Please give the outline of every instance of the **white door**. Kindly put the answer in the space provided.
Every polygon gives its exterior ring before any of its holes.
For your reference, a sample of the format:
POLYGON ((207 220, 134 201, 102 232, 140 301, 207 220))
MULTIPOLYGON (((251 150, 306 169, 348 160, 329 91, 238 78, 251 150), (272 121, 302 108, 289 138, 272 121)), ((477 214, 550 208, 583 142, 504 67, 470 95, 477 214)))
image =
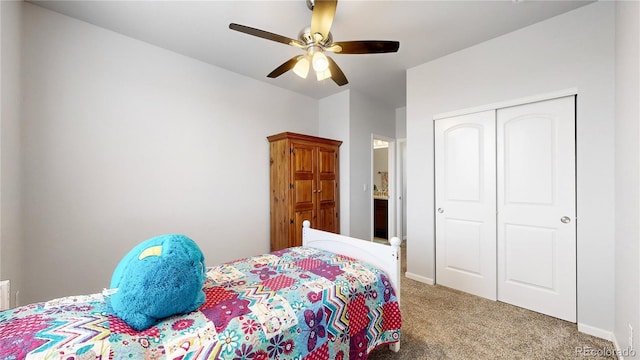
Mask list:
POLYGON ((435 121, 436 211, 436 283, 494 300, 496 299, 496 224, 495 141, 495 110, 443 119, 435 121))
POLYGON ((575 113, 574 96, 516 106, 497 110, 497 211, 498 300, 533 310, 576 323, 576 251, 575 148, 575 113))

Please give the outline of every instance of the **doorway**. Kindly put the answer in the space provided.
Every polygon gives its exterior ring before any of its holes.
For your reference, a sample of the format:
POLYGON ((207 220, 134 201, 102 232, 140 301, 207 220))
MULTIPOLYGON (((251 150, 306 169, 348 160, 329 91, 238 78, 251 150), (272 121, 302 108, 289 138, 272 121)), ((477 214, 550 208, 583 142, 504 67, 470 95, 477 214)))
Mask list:
POLYGON ((372 134, 371 145, 371 187, 372 191, 371 196, 371 222, 372 226, 371 239, 376 242, 387 243, 389 238, 396 235, 396 230, 395 225, 396 221, 395 202, 396 181, 395 166, 395 140, 384 136, 372 134))

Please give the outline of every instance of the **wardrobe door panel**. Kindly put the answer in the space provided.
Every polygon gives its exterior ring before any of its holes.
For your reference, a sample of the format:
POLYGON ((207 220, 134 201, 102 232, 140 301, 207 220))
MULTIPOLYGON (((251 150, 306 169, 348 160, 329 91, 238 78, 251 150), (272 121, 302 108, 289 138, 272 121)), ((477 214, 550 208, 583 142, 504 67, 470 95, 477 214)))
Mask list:
MULTIPOLYGON (((293 194, 292 199, 293 212, 309 211, 310 216, 307 220, 314 222, 314 210, 316 206, 316 173, 315 175, 316 154, 315 147, 309 144, 296 142, 292 142, 291 165, 292 166, 291 173, 293 177, 292 190, 293 194)), ((295 232, 301 232, 301 227, 300 230, 295 232)))
POLYGON ((337 181, 338 177, 338 151, 336 147, 318 146, 318 152, 317 191, 316 195, 318 204, 317 225, 319 229, 336 233, 339 232, 338 212, 338 185, 337 181))

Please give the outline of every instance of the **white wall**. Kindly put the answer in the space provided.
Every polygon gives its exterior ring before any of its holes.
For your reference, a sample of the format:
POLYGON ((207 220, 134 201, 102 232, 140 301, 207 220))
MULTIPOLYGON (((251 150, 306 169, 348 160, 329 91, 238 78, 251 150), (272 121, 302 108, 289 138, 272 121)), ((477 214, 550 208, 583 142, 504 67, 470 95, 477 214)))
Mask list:
POLYGON ((340 160, 340 169, 341 233, 347 235, 364 239, 371 239, 373 231, 371 219, 372 187, 371 179, 372 159, 371 135, 376 134, 395 139, 395 110, 352 90, 346 90, 340 93, 319 100, 319 110, 320 136, 338 139, 342 140, 340 160), (366 184, 366 190, 362 189, 366 184))
POLYGON ((20 151, 21 85, 20 79, 22 32, 22 7, 20 2, 8 1, 0 1, 0 32, 1 36, 0 57, 0 183, 0 279, 11 279, 11 303, 15 306, 16 293, 24 287, 23 276, 23 257, 21 238, 21 178, 20 151))
POLYGON ((396 136, 398 139, 402 139, 406 138, 406 107, 396 108, 396 136))
POLYGON ((613 329, 614 235, 614 9, 614 2, 598 2, 416 67, 409 70, 407 78, 408 226, 408 275, 427 282, 434 280, 433 145, 433 131, 432 122, 434 115, 457 110, 573 88, 577 89, 577 210, 578 316, 579 330, 609 338, 613 329))
POLYGON ((640 70, 640 3, 633 1, 617 1, 616 6, 616 96, 615 109, 616 113, 615 130, 615 185, 616 189, 615 204, 615 323, 614 333, 618 346, 625 358, 631 358, 623 352, 632 346, 629 340, 629 324, 634 328, 633 344, 637 352, 640 341, 640 267, 638 261, 640 257, 640 127, 640 70))
POLYGON ((340 189, 340 234, 350 236, 350 189, 349 185, 350 171, 350 148, 349 133, 350 129, 349 106, 350 95, 348 89, 339 93, 324 98, 319 100, 319 136, 343 141, 340 148, 340 181, 339 185, 340 189))
POLYGON ((371 180, 372 158, 372 134, 395 138, 395 109, 387 107, 353 90, 349 90, 350 94, 350 156, 350 220, 351 226, 350 235, 362 239, 372 239, 373 227, 371 216, 372 206, 372 185, 371 180))
POLYGON ((43 300, 58 296, 95 292, 107 287, 113 270, 123 255, 138 242, 162 233, 183 233, 193 238, 203 250, 207 263, 211 264, 268 251, 269 247, 268 147, 267 136, 284 131, 316 134, 318 130, 318 104, 316 100, 256 81, 41 8, 24 3, 23 97, 24 233, 26 284, 22 303, 43 300))

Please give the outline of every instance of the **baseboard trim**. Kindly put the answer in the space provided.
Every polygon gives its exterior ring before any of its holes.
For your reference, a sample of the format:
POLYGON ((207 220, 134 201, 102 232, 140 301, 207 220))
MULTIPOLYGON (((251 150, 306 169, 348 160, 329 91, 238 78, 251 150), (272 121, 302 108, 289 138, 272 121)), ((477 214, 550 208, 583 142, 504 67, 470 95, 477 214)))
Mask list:
POLYGON ((591 326, 579 323, 577 325, 578 327, 578 331, 590 335, 610 341, 615 341, 615 338, 613 332, 605 330, 591 326))
POLYGON ((613 355, 616 355, 618 360, 623 360, 626 358, 625 357, 629 359, 633 358, 635 359, 638 354, 638 350, 628 347, 624 349, 623 349, 618 342, 616 336, 615 338, 615 334, 612 334, 613 338, 612 342, 614 343, 615 349, 615 354, 613 355))
POLYGON ((413 273, 407 272, 405 272, 405 277, 414 280, 430 285, 434 285, 435 283, 435 281, 433 279, 419 275, 413 273))
POLYGON ((620 354, 622 354, 622 351, 620 346, 615 335, 613 335, 613 339, 612 341, 615 347, 617 358, 619 360, 624 360, 624 357, 620 354))

